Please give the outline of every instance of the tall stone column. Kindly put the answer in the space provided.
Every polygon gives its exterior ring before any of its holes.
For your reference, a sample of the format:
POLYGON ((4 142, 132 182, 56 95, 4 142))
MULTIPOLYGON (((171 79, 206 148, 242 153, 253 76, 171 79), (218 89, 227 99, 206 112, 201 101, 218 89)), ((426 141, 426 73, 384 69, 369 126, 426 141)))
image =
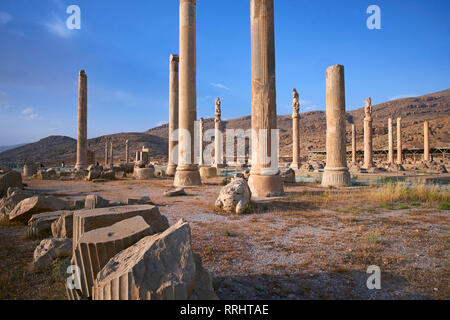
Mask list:
POLYGON ((214 165, 216 168, 220 168, 225 166, 223 162, 223 137, 222 132, 221 109, 221 102, 220 98, 217 98, 215 102, 215 153, 214 151, 215 157, 215 161, 214 165))
POLYGON ((397 164, 402 164, 403 160, 402 153, 402 143, 401 126, 401 122, 402 118, 398 116, 397 121, 397 164))
POLYGON ((197 118, 196 105, 196 0, 180 0, 180 46, 179 81, 179 143, 178 141, 179 151, 178 164, 174 180, 174 186, 194 186, 201 185, 200 175, 198 165, 195 164, 194 139, 194 124, 197 118))
POLYGON ((356 131, 355 126, 353 123, 351 127, 352 145, 352 163, 355 164, 356 162, 356 131))
POLYGON ((204 125, 204 119, 202 118, 200 118, 199 123, 199 162, 199 166, 203 166, 204 165, 203 156, 203 145, 204 125))
POLYGON ((105 146, 105 168, 109 166, 109 158, 108 143, 108 139, 106 139, 105 146))
POLYGON ((300 105, 299 100, 299 95, 295 88, 293 90, 293 112, 292 116, 293 124, 293 129, 292 138, 293 142, 292 147, 293 147, 292 154, 292 162, 290 167, 293 169, 300 169, 300 132, 299 121, 300 117, 299 112, 300 105))
POLYGON ((252 193, 256 197, 278 196, 284 194, 283 183, 278 167, 278 148, 272 149, 272 141, 277 142, 277 120, 276 103, 275 58, 274 19, 274 5, 273 0, 251 0, 251 46, 252 70, 252 166, 248 183, 252 193))
POLYGON ((429 122, 425 120, 424 125, 424 162, 428 162, 430 161, 429 142, 429 122))
POLYGON ((176 172, 178 157, 178 153, 175 149, 178 143, 178 136, 175 141, 174 132, 178 129, 179 107, 179 56, 173 53, 170 57, 170 72, 169 76, 170 80, 169 87, 169 144, 168 157, 169 157, 167 170, 166 175, 170 176, 174 176, 176 172))
POLYGON ((373 160, 373 150, 372 125, 373 121, 372 116, 372 110, 371 99, 370 97, 366 99, 364 125, 364 168, 367 169, 374 167, 373 160))
POLYGON ((392 118, 389 118, 388 121, 388 163, 390 164, 394 164, 394 153, 393 134, 393 127, 392 118))
POLYGON ((113 146, 113 142, 111 138, 110 145, 110 154, 109 158, 110 162, 110 168, 112 169, 114 166, 114 157, 113 146))
POLYGON ((129 162, 129 140, 127 139, 125 143, 125 159, 126 157, 125 163, 128 164, 129 162))
POLYGON ((75 167, 78 170, 86 169, 88 167, 87 162, 87 98, 87 76, 84 70, 81 70, 79 74, 78 100, 78 125, 77 148, 77 161, 75 167))
POLYGON ((327 123, 326 140, 326 166, 322 178, 322 186, 349 186, 351 183, 350 176, 346 161, 346 144, 345 137, 346 131, 345 108, 345 91, 344 66, 340 65, 335 65, 328 68, 326 74, 326 119, 327 123))

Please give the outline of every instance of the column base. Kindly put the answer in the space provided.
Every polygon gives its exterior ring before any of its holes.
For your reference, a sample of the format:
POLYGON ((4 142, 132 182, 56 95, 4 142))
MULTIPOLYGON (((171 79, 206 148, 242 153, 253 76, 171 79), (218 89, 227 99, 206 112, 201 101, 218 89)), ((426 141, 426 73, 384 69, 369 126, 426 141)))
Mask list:
POLYGON ((200 175, 198 167, 196 166, 181 168, 178 166, 176 171, 173 186, 178 187, 201 186, 202 184, 200 175))
POLYGON ((213 167, 218 168, 225 168, 228 166, 225 164, 214 164, 213 167))
POLYGON ((248 180, 248 184, 252 193, 252 197, 272 197, 283 196, 284 194, 283 182, 282 178, 280 174, 274 175, 263 175, 251 174, 248 180))
POLYGON ((322 183, 321 185, 325 187, 333 186, 338 187, 343 187, 350 186, 351 184, 351 179, 350 174, 348 168, 325 168, 324 171, 322 178, 322 183))
POLYGON ((173 177, 174 177, 176 173, 177 165, 173 164, 169 164, 167 167, 166 172, 166 176, 173 177))
POLYGON ((202 179, 206 179, 216 177, 217 175, 217 169, 216 167, 204 166, 200 166, 199 170, 200 176, 202 179))
POLYGON ((291 163, 290 168, 295 170, 299 170, 301 168, 301 164, 297 163, 291 163))
POLYGON ((76 170, 87 170, 88 166, 87 164, 76 164, 75 167, 76 170))

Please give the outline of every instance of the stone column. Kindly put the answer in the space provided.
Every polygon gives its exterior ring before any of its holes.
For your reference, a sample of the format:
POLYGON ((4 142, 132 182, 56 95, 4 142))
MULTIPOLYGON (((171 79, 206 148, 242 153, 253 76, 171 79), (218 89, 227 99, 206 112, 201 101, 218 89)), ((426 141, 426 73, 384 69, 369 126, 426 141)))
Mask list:
POLYGON ((356 131, 355 126, 353 123, 351 127, 352 143, 352 163, 355 164, 356 164, 356 131))
POLYGON ((113 146, 113 142, 111 138, 110 145, 110 154, 109 158, 110 162, 110 168, 112 169, 114 166, 114 159, 113 146))
POLYGON ((424 125, 424 162, 428 162, 430 161, 429 144, 429 122, 425 120, 424 125))
POLYGON ((293 129, 292 138, 293 142, 292 147, 293 147, 292 154, 292 159, 291 168, 297 170, 300 168, 300 130, 299 123, 300 119, 299 110, 300 106, 299 101, 299 95, 295 88, 293 90, 293 112, 292 116, 293 124, 293 129))
POLYGON ((326 166, 322 178, 322 186, 349 186, 351 183, 350 176, 346 161, 346 143, 345 138, 346 130, 345 107, 345 91, 344 66, 340 65, 335 65, 328 68, 326 74, 326 119, 327 123, 326 140, 326 166))
POLYGON ((197 118, 196 105, 196 0, 180 0, 180 39, 179 88, 179 151, 178 164, 174 180, 174 186, 194 186, 201 185, 200 173, 198 167, 195 163, 194 140, 194 124, 197 118))
POLYGON ((169 90, 169 146, 168 157, 169 157, 167 170, 166 175, 170 176, 174 176, 176 171, 177 165, 178 153, 175 149, 178 143, 178 136, 175 141, 174 133, 178 128, 179 106, 179 66, 179 56, 174 54, 170 55, 170 72, 169 79, 170 77, 169 90))
POLYGON ((394 153, 393 134, 393 127, 392 118, 389 118, 388 121, 388 163, 390 164, 394 164, 394 153))
POLYGON ((128 164, 129 162, 129 140, 126 140, 125 145, 125 163, 128 164))
POLYGON ((78 170, 85 169, 88 167, 87 162, 87 98, 87 77, 84 70, 81 70, 79 74, 78 100, 78 125, 77 148, 77 161, 75 167, 78 170))
POLYGON ((221 102, 220 98, 217 98, 215 104, 215 157, 215 161, 214 165, 216 168, 220 168, 225 166, 223 162, 223 138, 222 131, 221 110, 221 102))
POLYGON ((203 158, 203 144, 204 126, 204 119, 202 118, 200 118, 199 123, 199 162, 199 166, 203 166, 204 165, 203 158))
POLYGON ((402 118, 398 116, 397 121, 397 164, 402 164, 402 145, 401 126, 401 122, 402 118))
POLYGON ((109 165, 109 159, 108 144, 108 139, 106 139, 105 146, 105 167, 106 169, 109 165))
POLYGON ((373 149, 372 126, 373 121, 372 117, 372 113, 371 98, 367 98, 366 101, 365 111, 364 126, 364 168, 367 169, 374 167, 373 160, 373 149))
POLYGON ((274 9, 273 0, 251 0, 251 46, 252 70, 252 166, 248 183, 253 196, 258 197, 278 196, 284 194, 283 183, 278 167, 278 148, 272 149, 272 140, 277 142, 277 123, 276 100, 274 20, 274 9))

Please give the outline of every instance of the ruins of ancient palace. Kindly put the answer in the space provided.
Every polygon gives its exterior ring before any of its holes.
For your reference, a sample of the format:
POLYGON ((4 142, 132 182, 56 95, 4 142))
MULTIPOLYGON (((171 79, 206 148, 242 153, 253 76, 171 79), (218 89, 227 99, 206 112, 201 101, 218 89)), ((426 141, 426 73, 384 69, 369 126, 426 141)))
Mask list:
POLYGON ((179 56, 175 54, 170 55, 169 94, 169 140, 168 161, 168 165, 166 173, 169 176, 174 176, 176 171, 178 155, 176 148, 178 141, 178 135, 174 137, 174 135, 178 129, 179 105, 179 61, 179 56))
POLYGON ((299 112, 300 106, 299 99, 299 95, 296 89, 294 87, 293 92, 293 111, 292 118, 293 122, 292 137, 292 148, 293 148, 292 152, 293 160, 291 164, 292 169, 300 169, 300 122, 299 124, 300 117, 299 112))
POLYGON ((346 130, 345 109, 345 91, 344 66, 340 65, 335 65, 328 68, 326 74, 326 119, 327 123, 326 144, 326 166, 322 178, 322 186, 347 186, 351 184, 350 176, 346 160, 346 151, 345 134, 346 130))
POLYGON ((352 124, 351 127, 352 146, 352 163, 355 164, 356 164, 356 129, 354 124, 352 124))
POLYGON ((430 161, 430 157, 429 138, 429 123, 430 122, 426 121, 424 123, 424 151, 423 160, 424 162, 428 162, 430 161))
POLYGON ((273 0, 251 0, 251 46, 252 68, 252 117, 251 121, 253 133, 252 138, 252 166, 248 183, 252 193, 255 197, 274 196, 282 195, 284 193, 283 186, 283 182, 278 169, 278 146, 274 149, 271 141, 277 141, 277 123, 276 100, 275 69, 274 16, 274 11, 273 0))
POLYGON ((87 168, 87 129, 87 76, 84 70, 81 70, 79 74, 78 97, 78 126, 77 149, 77 159, 76 163, 75 168, 79 170, 87 168))
POLYGON ((192 186, 201 185, 200 175, 198 166, 195 162, 194 143, 194 124, 197 118, 196 103, 196 0, 180 0, 180 23, 179 46, 180 52, 179 75, 179 131, 178 152, 179 150, 178 162, 174 182, 174 186, 192 186))

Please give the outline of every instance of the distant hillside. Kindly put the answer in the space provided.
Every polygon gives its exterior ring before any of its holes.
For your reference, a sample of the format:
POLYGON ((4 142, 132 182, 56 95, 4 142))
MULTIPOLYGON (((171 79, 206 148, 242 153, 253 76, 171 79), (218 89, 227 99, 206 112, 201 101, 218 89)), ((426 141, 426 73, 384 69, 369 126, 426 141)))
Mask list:
POLYGON ((10 150, 13 149, 26 145, 26 143, 22 143, 24 144, 20 144, 8 146, 0 146, 0 153, 4 151, 10 150))
MULTIPOLYGON (((423 121, 430 120, 430 143, 432 147, 450 147, 450 89, 418 97, 401 99, 385 102, 374 106, 374 149, 387 149, 387 118, 392 117, 395 125, 397 117, 401 116, 403 120, 403 142, 405 148, 421 148, 423 143, 423 121)), ((125 158, 125 140, 130 139, 130 151, 132 155, 144 145, 150 147, 152 158, 166 158, 168 146, 168 125, 166 124, 141 133, 121 133, 89 139, 89 148, 95 151, 98 162, 103 163, 106 138, 112 138, 114 142, 114 156, 117 161, 125 158)), ((58 136, 45 138, 37 142, 6 151, 0 153, 0 162, 22 162, 26 160, 39 162, 59 164, 62 160, 69 164, 74 164, 76 155, 76 140, 71 138, 58 136)), ((305 155, 305 150, 325 150, 326 117, 324 111, 301 113, 300 127, 302 155, 305 155)), ((278 127, 280 131, 280 155, 285 156, 291 156, 292 134, 292 120, 290 115, 278 116, 278 127)), ((363 129, 364 107, 347 113, 347 143, 350 148, 351 138, 350 130, 352 122, 357 126, 357 149, 363 149, 363 129)), ((236 128, 249 129, 251 125, 251 116, 245 116, 240 118, 224 121, 224 128, 236 128)), ((212 118, 205 120, 205 129, 213 128, 214 122, 212 118)))

